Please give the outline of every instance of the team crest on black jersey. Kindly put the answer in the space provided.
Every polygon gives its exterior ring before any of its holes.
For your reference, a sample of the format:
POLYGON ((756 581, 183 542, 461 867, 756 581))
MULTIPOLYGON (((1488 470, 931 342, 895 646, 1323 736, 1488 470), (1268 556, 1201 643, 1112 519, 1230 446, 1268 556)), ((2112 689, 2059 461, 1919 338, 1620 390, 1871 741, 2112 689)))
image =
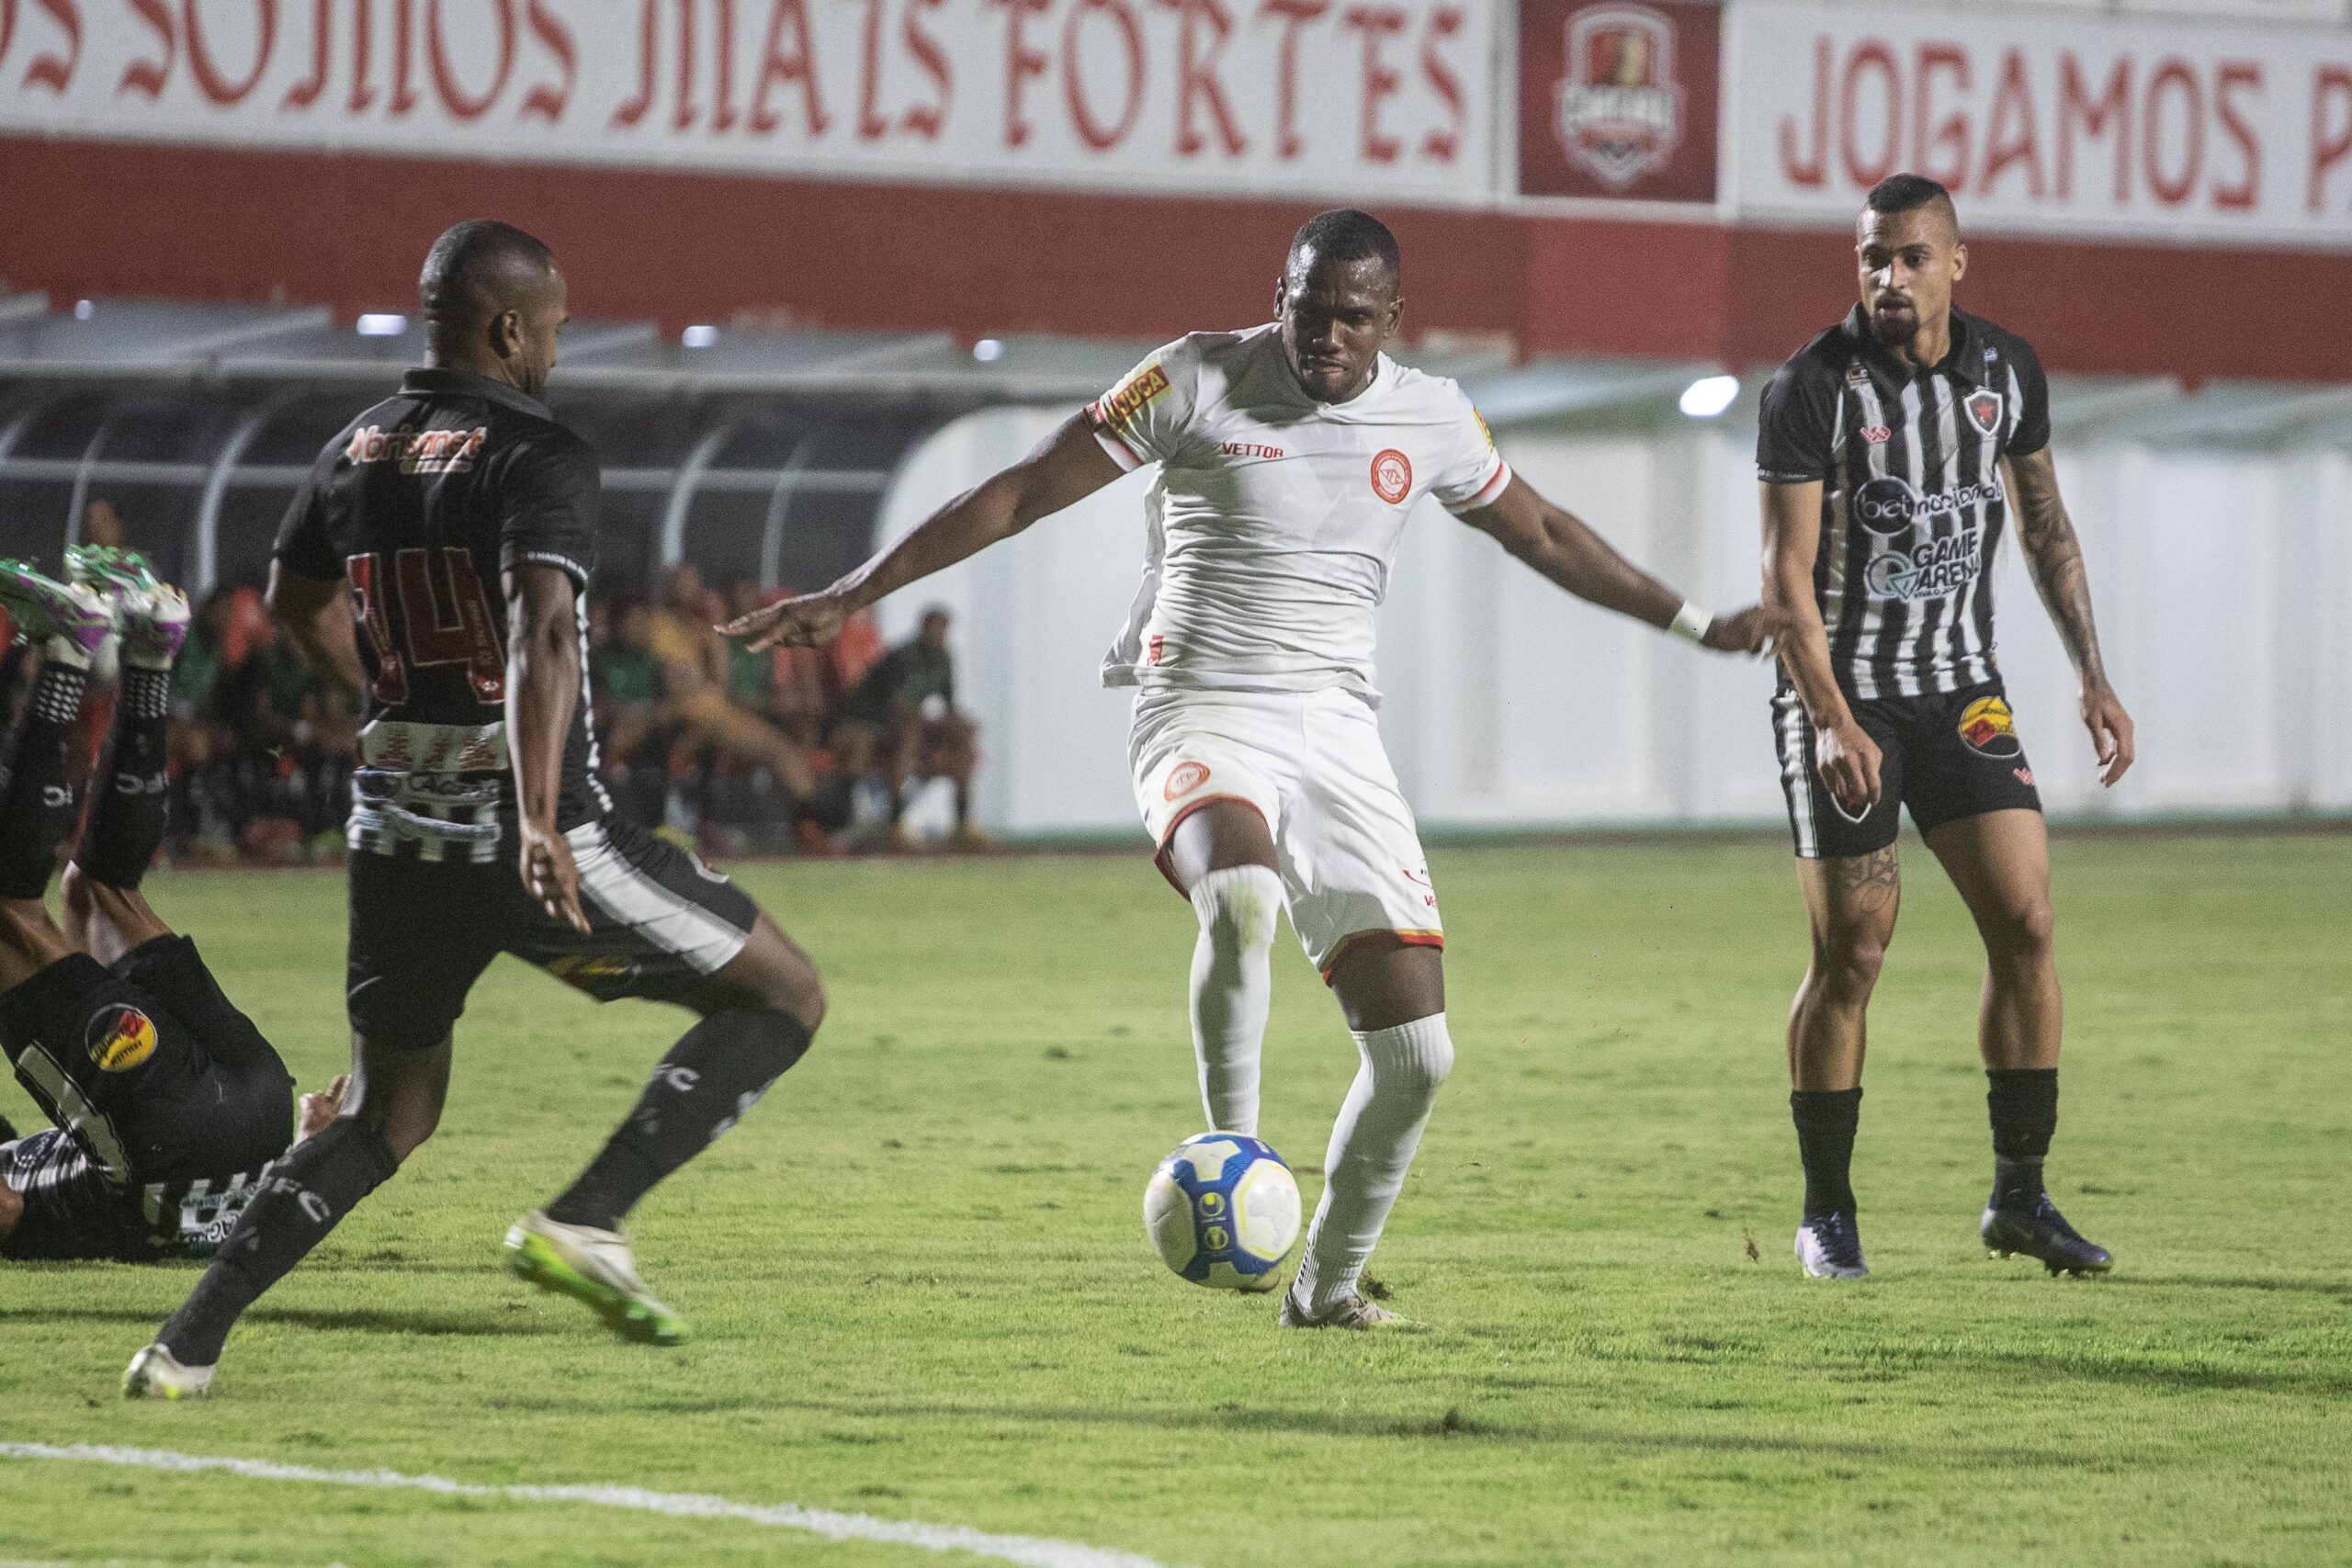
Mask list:
POLYGON ((1978 389, 1964 399, 1964 408, 1973 424, 1987 437, 1996 434, 2001 423, 2005 400, 2002 394, 1989 389, 1978 389))

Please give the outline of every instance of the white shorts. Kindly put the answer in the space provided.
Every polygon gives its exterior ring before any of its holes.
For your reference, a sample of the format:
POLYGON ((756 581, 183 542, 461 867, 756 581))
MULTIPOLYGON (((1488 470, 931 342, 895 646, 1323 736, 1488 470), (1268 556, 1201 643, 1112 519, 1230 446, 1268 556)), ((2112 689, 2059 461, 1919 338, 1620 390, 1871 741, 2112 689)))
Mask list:
POLYGON ((1414 821, 1380 740, 1374 711, 1365 701, 1341 689, 1300 694, 1159 691, 1136 698, 1130 737, 1131 773, 1139 807, 1166 874, 1170 837, 1190 813, 1217 801, 1239 801, 1257 809, 1272 832, 1291 922, 1306 953, 1327 980, 1341 953, 1356 939, 1385 934, 1411 945, 1443 946, 1438 903, 1414 821))

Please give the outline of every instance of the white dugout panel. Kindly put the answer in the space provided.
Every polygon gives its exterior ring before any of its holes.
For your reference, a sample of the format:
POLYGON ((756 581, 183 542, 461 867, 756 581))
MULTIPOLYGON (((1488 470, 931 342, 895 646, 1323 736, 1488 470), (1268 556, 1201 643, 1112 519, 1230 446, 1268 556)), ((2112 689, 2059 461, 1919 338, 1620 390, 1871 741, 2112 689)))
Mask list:
MULTIPOLYGON (((2057 443, 2061 478, 2086 547, 2109 668, 2139 726, 2140 763, 2115 791, 2101 791, 2066 663, 2012 539, 1996 566, 2001 662, 2040 784, 2053 815, 2101 818, 2352 810, 2352 455, 2335 446, 2264 449, 2062 430, 2057 443)), ((1781 813, 1767 709, 1770 668, 1713 656, 1569 599, 1427 502, 1408 532, 1380 624, 1384 734, 1414 807, 1430 829, 1771 822, 1781 813)), ((1096 671, 1139 580, 1144 475, 1134 475, 1013 541, 883 605, 884 629, 896 640, 932 602, 956 611, 960 694, 984 728, 977 810, 991 829, 1014 834, 1140 832, 1127 784, 1125 744, 1128 694, 1101 687, 1096 671)), ((1704 604, 1727 607, 1755 596, 1758 564, 1751 389, 1729 416, 1595 429, 1498 425, 1500 446, 1523 477, 1704 604)), ((888 540, 1046 436, 1062 412, 1002 408, 955 421, 908 457, 883 504, 877 534, 888 540)))

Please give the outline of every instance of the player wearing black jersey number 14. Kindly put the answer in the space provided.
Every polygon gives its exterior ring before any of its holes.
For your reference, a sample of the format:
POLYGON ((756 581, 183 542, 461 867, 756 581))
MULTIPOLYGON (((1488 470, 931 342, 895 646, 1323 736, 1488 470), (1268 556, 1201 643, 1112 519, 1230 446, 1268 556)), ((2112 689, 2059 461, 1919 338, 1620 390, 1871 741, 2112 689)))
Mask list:
POLYGON ((1995 660, 1991 567, 2013 506, 2021 548, 2080 679, 2081 707, 2108 785, 2133 761, 2132 724, 2105 675, 2079 544, 2060 497, 2051 455, 2047 385, 2027 341, 1951 304, 1968 261, 1949 193, 1931 180, 1904 174, 1874 187, 1858 225, 1859 306, 1781 367, 1764 396, 1758 450, 1766 549, 1765 600, 1789 615, 1774 725, 1814 950, 1789 1022, 1788 1049, 1806 1199, 1795 1248, 1809 1275, 1845 1279, 1865 1273, 1849 1168, 1861 1092, 1865 1012, 1899 907, 1898 811, 1905 807, 1969 906, 1989 955, 1978 1021, 1996 1156, 1995 1187, 1979 1224, 1990 1250, 2039 1258, 2053 1271, 2104 1272, 2109 1254, 2076 1234, 2048 1199, 2041 1171, 2056 1121, 2061 993, 2052 957, 2047 839, 2034 780, 1995 660))
POLYGON ((429 339, 426 363, 328 445, 289 508, 276 549, 270 604, 316 670, 362 693, 364 715, 352 816, 347 1004, 354 1034, 354 1103, 335 1124, 295 1151, 230 1235, 194 1292, 132 1368, 125 1392, 141 1394, 180 1370, 212 1367, 237 1316, 434 1132, 447 1090, 454 1026, 473 984, 499 952, 523 957, 600 1000, 631 997, 675 1003, 701 1015, 653 1072, 634 1110, 570 1189, 508 1233, 509 1266, 534 1283, 582 1300, 625 1337, 664 1345, 684 1338, 685 1325, 639 1280, 619 1220, 646 1191, 723 1133, 808 1049, 824 1005, 815 969, 747 896, 697 860, 616 818, 595 780, 582 601, 594 565, 598 477, 594 454, 540 402, 567 309, 564 278, 544 243, 505 224, 481 220, 454 226, 433 245, 419 280, 429 339))

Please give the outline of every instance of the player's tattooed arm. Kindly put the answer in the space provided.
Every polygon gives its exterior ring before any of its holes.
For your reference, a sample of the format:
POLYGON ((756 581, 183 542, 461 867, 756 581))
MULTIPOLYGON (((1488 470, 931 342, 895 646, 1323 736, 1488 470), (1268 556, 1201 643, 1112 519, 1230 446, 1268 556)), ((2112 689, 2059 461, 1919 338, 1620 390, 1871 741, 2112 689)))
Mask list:
POLYGON ((1763 603, 1781 616, 1785 628, 1778 644, 1777 654, 1800 698, 1815 734, 1815 766, 1827 787, 1850 814, 1876 805, 1882 793, 1880 748, 1858 724, 1837 681, 1830 648, 1815 594, 1814 577, 1821 528, 1822 480, 1793 483, 1768 480, 1759 483, 1764 552, 1763 603))
POLYGON ((2063 502, 2051 450, 2046 446, 2037 452, 2002 459, 2015 507, 2020 545, 2041 595, 2080 680, 2082 716, 2093 738, 2104 784, 2113 784, 2131 765, 2134 755, 2132 723, 2108 679, 2099 645, 2080 541, 2063 502))
POLYGON ((2081 546, 2061 496, 2049 447, 2006 461, 2010 470, 2011 492, 2016 501, 2020 544, 2037 584, 2070 658, 2085 684, 2106 683, 2106 675, 2098 644, 2081 546))

